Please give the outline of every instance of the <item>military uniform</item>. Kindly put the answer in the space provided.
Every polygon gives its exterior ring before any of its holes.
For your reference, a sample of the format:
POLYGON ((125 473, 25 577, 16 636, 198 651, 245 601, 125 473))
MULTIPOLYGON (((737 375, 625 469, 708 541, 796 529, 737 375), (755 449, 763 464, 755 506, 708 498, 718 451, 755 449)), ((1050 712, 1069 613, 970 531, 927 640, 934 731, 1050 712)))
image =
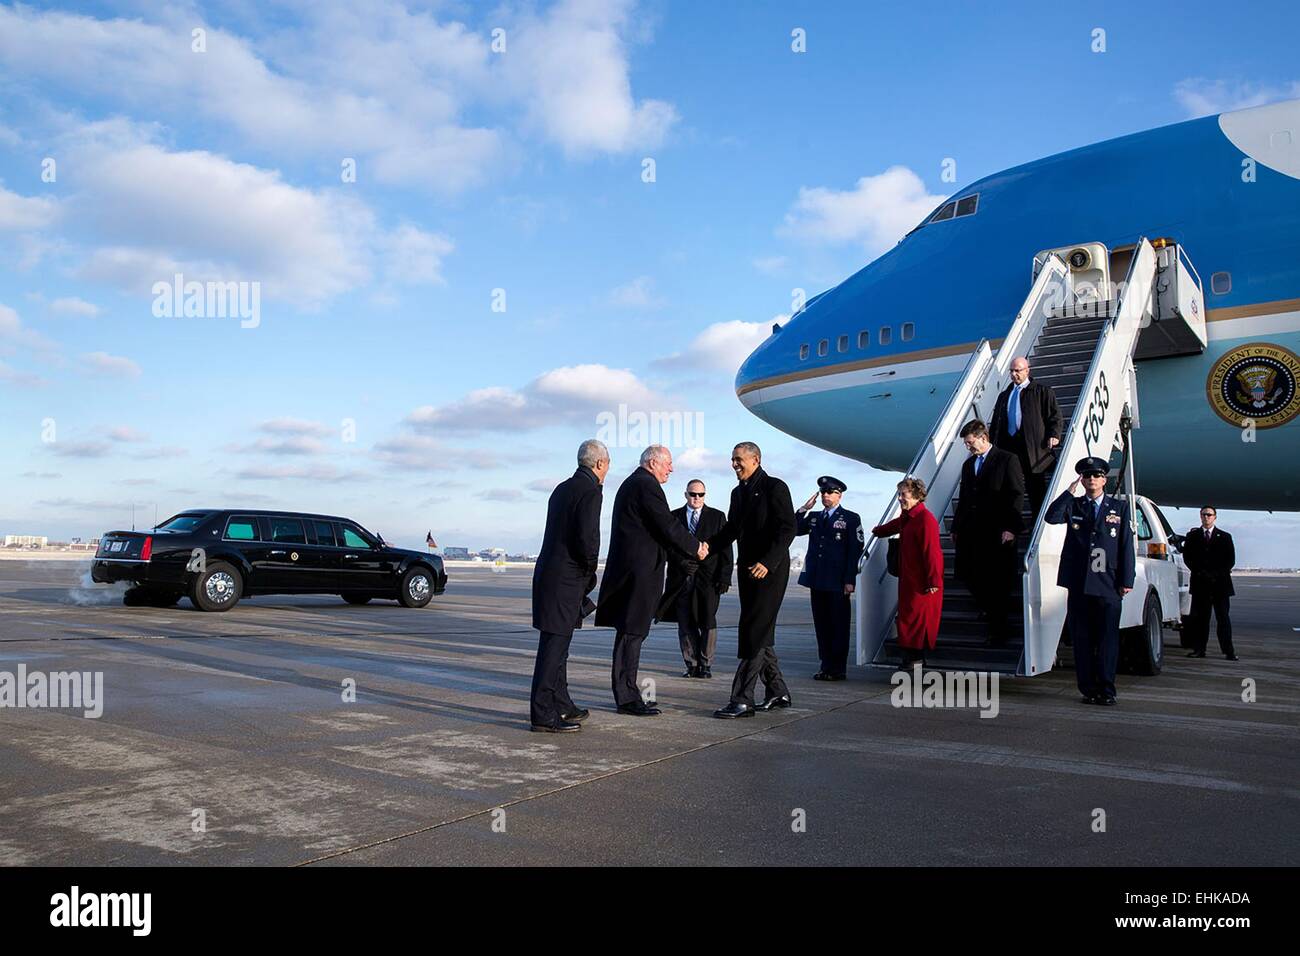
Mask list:
MULTIPOLYGON (((797 583, 810 589, 810 599, 821 667, 818 679, 840 680, 846 676, 851 618, 851 599, 844 586, 855 584, 859 561, 864 548, 864 532, 859 514, 839 506, 817 512, 801 512, 796 515, 796 535, 808 535, 807 557, 797 583)), ((818 481, 822 490, 847 490, 837 479, 824 477, 818 481)))
MULTIPOLYGON (((1105 493, 1095 499, 1073 496, 1068 489, 1050 504, 1043 518, 1048 524, 1067 524, 1056 584, 1068 589, 1067 627, 1072 639, 1078 687, 1085 700, 1092 703, 1114 703, 1116 694, 1114 682, 1119 650, 1119 626, 1124 589, 1132 589, 1135 579, 1135 560, 1133 526, 1129 503, 1105 493)), ((1077 473, 1109 470, 1105 459, 1087 457, 1076 464, 1077 473)))

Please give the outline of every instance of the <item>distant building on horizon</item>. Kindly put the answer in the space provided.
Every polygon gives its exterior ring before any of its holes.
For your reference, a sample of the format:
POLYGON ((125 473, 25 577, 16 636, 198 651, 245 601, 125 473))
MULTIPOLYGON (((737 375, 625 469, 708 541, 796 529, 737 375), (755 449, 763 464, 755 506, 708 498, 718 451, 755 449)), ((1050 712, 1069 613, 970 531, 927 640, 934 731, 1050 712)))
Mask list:
POLYGON ((442 549, 444 559, 457 560, 468 560, 470 557, 470 552, 468 548, 464 547, 446 547, 442 549))
POLYGON ((40 549, 46 547, 48 543, 48 538, 44 536, 22 535, 5 535, 4 542, 4 548, 21 548, 40 549))

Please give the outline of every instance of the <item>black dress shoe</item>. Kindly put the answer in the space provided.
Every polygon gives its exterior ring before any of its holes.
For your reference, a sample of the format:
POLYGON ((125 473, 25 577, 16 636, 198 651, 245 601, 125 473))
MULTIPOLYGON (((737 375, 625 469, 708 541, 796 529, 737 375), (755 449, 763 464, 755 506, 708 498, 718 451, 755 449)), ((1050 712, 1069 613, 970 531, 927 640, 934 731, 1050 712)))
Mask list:
POLYGON ((712 679, 711 667, 707 666, 700 666, 697 670, 696 677, 703 679, 712 679))
POLYGON ((1094 701, 1096 704, 1104 706, 1113 706, 1117 704, 1117 699, 1112 696, 1099 696, 1094 701))
POLYGON ((836 681, 842 681, 846 680, 846 675, 842 674, 826 674, 823 679, 827 681, 835 682, 836 681))
POLYGON ((1096 695, 1083 695, 1081 698, 1081 702, 1085 704, 1095 704, 1099 703, 1099 697, 1096 695))
POLYGON ((1232 661, 1237 661, 1239 660, 1238 656, 1234 654, 1225 655, 1225 660, 1232 661))
POLYGON ((570 712, 562 714, 561 720, 568 722, 580 722, 586 719, 590 714, 589 710, 584 708, 577 708, 570 712))
POLYGON ((689 665, 681 676, 684 678, 695 678, 699 677, 698 670, 695 666, 689 665))
POLYGON ((787 708, 792 707, 792 702, 789 694, 785 694, 774 697, 767 698, 757 705, 756 709, 764 711, 787 708))
POLYGON ((564 720, 560 720, 553 724, 532 724, 530 728, 532 732, 561 733, 568 733, 577 732, 581 730, 580 724, 564 720))
POLYGON ((813 679, 819 681, 825 681, 830 679, 830 676, 825 671, 820 671, 813 675, 813 679))
POLYGON ((1204 651, 1193 651, 1185 655, 1189 658, 1204 658, 1206 655, 1204 651))
POLYGON ((732 702, 724 707, 714 711, 714 717, 719 718, 728 719, 749 717, 753 717, 755 713, 755 707, 742 703, 732 702))
POLYGON ((619 714, 638 716, 655 716, 662 713, 657 707, 652 706, 640 701, 630 704, 622 705, 617 708, 619 714))

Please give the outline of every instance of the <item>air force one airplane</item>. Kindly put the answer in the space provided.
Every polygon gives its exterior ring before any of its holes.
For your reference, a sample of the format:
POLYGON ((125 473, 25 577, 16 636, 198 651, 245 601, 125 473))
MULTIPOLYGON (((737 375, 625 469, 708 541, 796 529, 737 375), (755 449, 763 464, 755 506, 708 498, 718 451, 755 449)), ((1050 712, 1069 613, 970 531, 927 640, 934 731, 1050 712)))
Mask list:
MULTIPOLYGON (((1127 365, 1139 399, 1134 445, 1142 493, 1169 505, 1196 506, 1205 502, 1251 510, 1300 510, 1300 181, 1300 104, 1299 100, 1193 120, 1080 148, 991 175, 954 194, 888 252, 836 286, 816 296, 751 354, 736 375, 736 394, 755 415, 801 440, 886 470, 905 471, 956 388, 973 352, 986 340, 995 351, 1008 334, 1048 254, 1055 253, 1081 297, 1090 285, 1104 319, 1139 252, 1155 248, 1160 271, 1148 273, 1152 300, 1183 275, 1182 303, 1148 316, 1127 365)), ((1050 369, 1066 410, 1071 371, 1086 369, 1097 334, 1087 325, 1077 336, 1057 320, 1029 352, 1034 374, 1050 369), (1086 348, 1069 350, 1081 338, 1086 348)))

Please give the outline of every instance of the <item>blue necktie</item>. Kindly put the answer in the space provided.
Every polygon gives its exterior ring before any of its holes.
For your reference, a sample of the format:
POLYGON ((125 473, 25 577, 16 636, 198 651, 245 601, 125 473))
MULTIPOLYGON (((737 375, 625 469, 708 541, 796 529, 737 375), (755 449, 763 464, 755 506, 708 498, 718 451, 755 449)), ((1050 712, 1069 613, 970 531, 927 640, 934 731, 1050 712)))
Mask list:
POLYGON ((1009 435, 1014 436, 1019 429, 1020 411, 1020 387, 1018 384, 1013 390, 1009 399, 1008 431, 1009 435))
POLYGON ((698 512, 694 509, 689 510, 689 530, 692 535, 694 535, 696 528, 698 512))
POLYGON ((974 467, 974 472, 977 477, 982 467, 982 464, 984 459, 984 455, 979 455, 976 459, 974 467))

